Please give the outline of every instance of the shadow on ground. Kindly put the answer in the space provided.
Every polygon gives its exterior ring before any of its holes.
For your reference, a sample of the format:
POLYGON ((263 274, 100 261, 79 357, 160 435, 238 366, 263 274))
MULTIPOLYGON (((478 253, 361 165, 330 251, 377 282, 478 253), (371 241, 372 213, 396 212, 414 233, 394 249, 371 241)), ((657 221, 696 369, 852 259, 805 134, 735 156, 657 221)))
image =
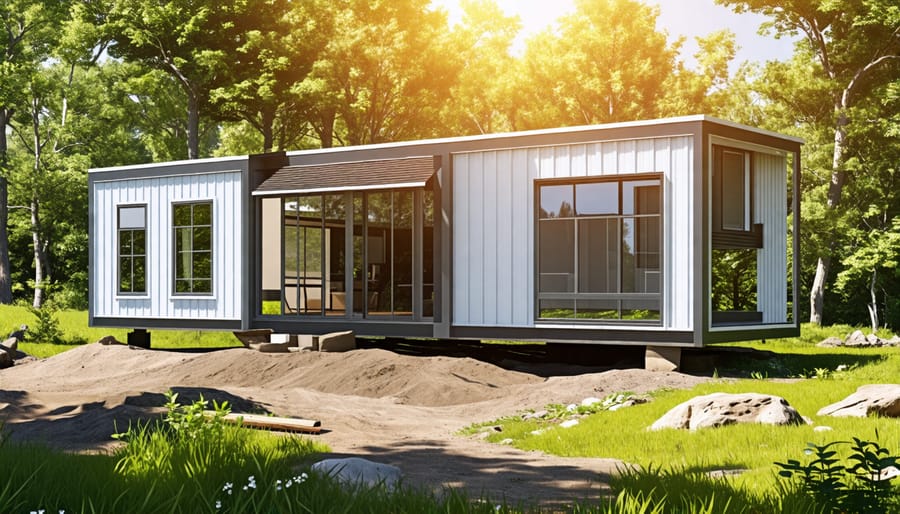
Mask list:
MULTIPOLYGON (((39 396, 22 391, 11 391, 1 390, 0 395, 0 426, 11 441, 40 443, 53 448, 75 451, 94 451, 112 446, 115 441, 112 434, 126 431, 130 426, 158 419, 163 412, 167 400, 162 392, 146 392, 115 399, 65 404, 47 411, 39 396)), ((228 402, 234 412, 269 414, 268 406, 218 389, 198 387, 176 387, 171 390, 179 394, 177 402, 185 405, 202 398, 209 401, 211 409, 213 400, 218 403, 228 402)))
POLYGON ((445 443, 429 440, 411 440, 387 446, 363 446, 352 454, 328 454, 327 458, 361 457, 378 462, 398 466, 402 471, 405 485, 417 488, 423 488, 439 493, 449 488, 466 490, 470 497, 490 499, 495 502, 504 500, 514 504, 547 506, 547 499, 553 499, 553 504, 570 504, 574 502, 594 502, 610 494, 609 479, 622 463, 614 459, 571 459, 571 463, 560 463, 560 459, 543 459, 539 454, 503 447, 496 448, 481 456, 459 453, 445 443))

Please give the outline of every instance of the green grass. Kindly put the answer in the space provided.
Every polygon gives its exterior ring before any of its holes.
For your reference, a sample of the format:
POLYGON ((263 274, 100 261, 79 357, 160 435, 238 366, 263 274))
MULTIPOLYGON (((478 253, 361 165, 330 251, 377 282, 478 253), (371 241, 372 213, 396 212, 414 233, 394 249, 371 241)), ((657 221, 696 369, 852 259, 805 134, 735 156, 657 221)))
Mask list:
MULTIPOLYGON (((510 438, 514 447, 570 457, 611 457, 677 477, 701 476, 713 470, 744 470, 727 481, 738 493, 751 495, 758 500, 771 494, 779 484, 775 462, 796 459, 803 461, 807 442, 819 444, 856 437, 866 440, 877 440, 894 455, 900 455, 900 426, 894 418, 837 418, 816 416, 820 408, 844 398, 862 385, 874 383, 895 383, 900 375, 900 348, 818 348, 813 344, 831 335, 846 336, 853 327, 818 328, 805 326, 800 337, 787 340, 738 344, 775 352, 775 357, 767 361, 749 360, 742 364, 747 370, 762 369, 755 376, 792 376, 791 368, 806 376, 821 378, 715 380, 688 390, 656 391, 651 402, 611 412, 603 411, 581 418, 579 425, 566 429, 558 427, 558 420, 523 420, 513 417, 490 423, 502 426, 502 432, 493 433, 488 440, 495 442, 510 438), (693 432, 678 430, 647 431, 649 426, 674 406, 693 397, 714 392, 738 393, 752 392, 782 396, 802 414, 811 418, 815 425, 781 427, 754 424, 736 425, 693 432), (832 431, 816 432, 812 428, 819 425, 830 426, 832 431), (835 371, 842 363, 848 370, 835 371)), ((655 485, 653 481, 645 480, 643 493, 649 494, 655 485)), ((634 487, 642 482, 632 480, 627 487, 634 487)))
MULTIPOLYGON (((19 345, 19 349, 27 354, 42 358, 51 356, 70 349, 75 345, 94 342, 107 335, 111 335, 120 341, 126 342, 129 329, 120 329, 96 327, 88 327, 87 311, 61 310, 58 314, 59 325, 63 335, 63 343, 55 344, 37 341, 28 341, 19 345)), ((239 347, 243 345, 229 332, 161 330, 152 330, 152 347, 162 349, 239 347)), ((0 305, 0 337, 4 337, 24 323, 34 328, 37 320, 24 306, 0 305)))

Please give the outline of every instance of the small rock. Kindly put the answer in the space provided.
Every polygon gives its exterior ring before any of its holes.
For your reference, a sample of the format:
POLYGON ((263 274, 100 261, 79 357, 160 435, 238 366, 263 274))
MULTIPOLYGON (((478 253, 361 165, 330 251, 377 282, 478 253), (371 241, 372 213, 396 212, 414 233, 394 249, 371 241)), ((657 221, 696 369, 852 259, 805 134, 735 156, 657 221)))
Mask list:
POLYGON ((844 341, 840 338, 832 336, 833 337, 829 337, 817 344, 817 347, 839 347, 844 345, 844 341))
POLYGON ((25 341, 25 333, 29 327, 25 324, 22 324, 19 329, 11 332, 8 339, 15 339, 18 341, 25 341))
POLYGON ((98 340, 97 343, 103 345, 122 345, 124 344, 111 335, 107 335, 98 340))
POLYGON ((873 333, 866 336, 866 341, 872 346, 883 346, 883 342, 878 336, 873 333))
POLYGON ((578 425, 579 421, 575 419, 571 419, 563 422, 558 425, 562 428, 570 428, 578 425))
POLYGON ((612 412, 625 408, 633 406, 641 403, 645 403, 645 400, 631 398, 621 403, 611 406, 608 410, 612 412))
POLYGON ((822 408, 818 412, 819 416, 828 416, 843 417, 847 416, 858 417, 864 417, 876 415, 895 418, 900 417, 900 384, 871 384, 859 387, 853 394, 840 401, 822 408))
POLYGON ((14 362, 13 359, 12 354, 5 351, 0 351, 0 369, 4 369, 13 366, 14 362))
POLYGON ((536 436, 542 435, 545 431, 544 429, 539 429, 537 430, 531 431, 530 434, 536 436))
POLYGON ((513 444, 514 440, 511 438, 508 438, 501 440, 499 444, 504 445, 509 445, 513 444))
POLYGON ((900 336, 896 335, 895 335, 890 339, 886 341, 885 340, 885 344, 889 346, 900 346, 900 336))
POLYGON ((900 469, 894 466, 890 466, 881 470, 879 477, 879 480, 883 481, 884 480, 891 480, 896 477, 900 476, 900 469))
POLYGON ((590 397, 583 399, 581 402, 581 406, 585 407, 589 407, 596 404, 602 403, 603 400, 600 399, 595 397, 590 397))
POLYGON ((823 426, 817 426, 812 429, 816 432, 822 432, 831 431, 833 427, 821 425, 823 426))
POLYGON ((9 338, 0 343, 0 351, 4 351, 14 356, 16 355, 18 344, 18 339, 14 338, 9 338))
POLYGON ((382 485, 391 491, 396 488, 402 476, 401 470, 395 466, 379 463, 356 457, 344 458, 325 459, 312 465, 311 469, 319 473, 325 474, 345 483, 354 485, 358 484, 370 487, 382 485))
POLYGON ((847 346, 866 346, 869 344, 868 340, 861 330, 856 330, 847 337, 843 343, 847 346))
POLYGON ((570 404, 566 406, 566 411, 569 412, 574 412, 577 410, 578 406, 575 404, 570 404))
POLYGON ((522 416, 523 421, 542 419, 548 416, 549 412, 546 410, 536 411, 531 413, 527 413, 522 416))

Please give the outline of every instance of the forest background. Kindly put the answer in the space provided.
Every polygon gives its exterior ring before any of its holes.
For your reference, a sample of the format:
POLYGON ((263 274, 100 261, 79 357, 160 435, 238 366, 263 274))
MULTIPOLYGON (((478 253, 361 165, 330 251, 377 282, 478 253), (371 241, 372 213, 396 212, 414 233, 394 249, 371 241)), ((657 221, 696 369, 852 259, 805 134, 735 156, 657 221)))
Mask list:
POLYGON ((769 20, 759 29, 769 37, 797 38, 792 58, 784 61, 745 62, 729 73, 736 50, 735 35, 725 29, 697 38, 696 66, 685 65, 684 38, 671 40, 657 28, 658 8, 633 0, 576 0, 574 12, 560 17, 553 26, 528 38, 521 53, 510 50, 522 24, 489 0, 462 0, 463 18, 451 26, 446 12, 425 0, 2 0, 0 14, 0 301, 85 309, 87 304, 87 168, 150 162, 625 121, 701 113, 804 138, 801 191, 801 298, 791 299, 799 318, 815 322, 900 326, 900 26, 900 6, 893 0, 715 0, 739 13, 754 12, 769 20))

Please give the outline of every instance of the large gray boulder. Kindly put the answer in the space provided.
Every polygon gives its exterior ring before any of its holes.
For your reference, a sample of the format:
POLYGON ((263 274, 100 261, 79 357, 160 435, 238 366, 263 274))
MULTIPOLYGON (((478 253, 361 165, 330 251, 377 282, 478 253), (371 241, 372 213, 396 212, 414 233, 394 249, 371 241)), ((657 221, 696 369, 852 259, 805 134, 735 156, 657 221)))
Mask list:
POLYGON ((311 469, 316 472, 330 476, 346 484, 373 487, 381 485, 390 490, 395 490, 402 476, 401 470, 395 466, 379 463, 356 457, 338 458, 326 459, 313 464, 311 469))
POLYGON ((14 365, 14 361, 13 354, 2 349, 0 349, 0 369, 4 369, 10 367, 14 365))
POLYGON ((760 423, 778 425, 796 425, 806 423, 801 415, 781 397, 754 393, 731 394, 725 393, 715 393, 696 397, 673 408, 650 426, 651 431, 669 428, 694 430, 740 423, 760 423))
POLYGON ((820 416, 844 417, 848 416, 857 417, 877 416, 892 417, 900 417, 900 384, 871 384, 859 387, 857 391, 840 401, 822 408, 816 413, 820 416))

